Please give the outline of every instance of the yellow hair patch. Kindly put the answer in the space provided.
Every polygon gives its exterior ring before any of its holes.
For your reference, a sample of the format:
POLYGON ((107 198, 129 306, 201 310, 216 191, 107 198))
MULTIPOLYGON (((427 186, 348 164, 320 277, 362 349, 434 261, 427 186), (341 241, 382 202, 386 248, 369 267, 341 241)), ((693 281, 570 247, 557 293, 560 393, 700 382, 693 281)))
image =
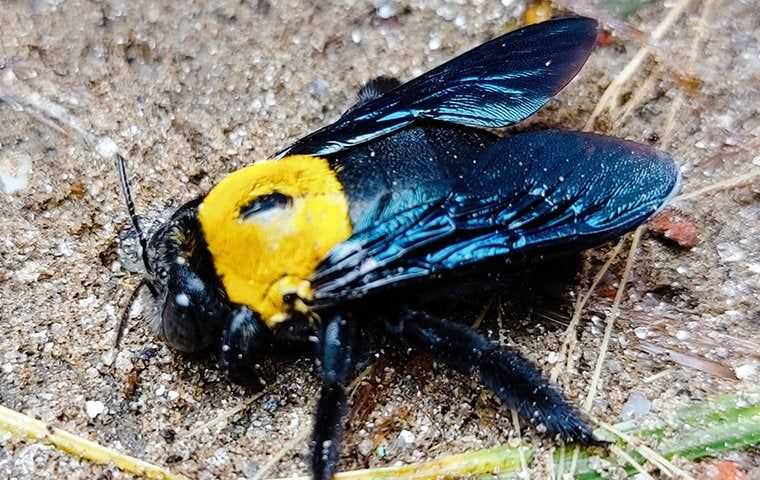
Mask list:
POLYGON ((257 312, 270 327, 285 319, 292 310, 304 311, 306 307, 299 299, 308 300, 311 296, 310 279, 316 268, 334 246, 346 240, 352 233, 348 203, 341 184, 325 159, 307 156, 290 156, 282 159, 261 161, 230 174, 211 190, 199 207, 199 220, 217 272, 231 301, 245 305, 257 312), (285 302, 286 294, 296 302, 285 302))

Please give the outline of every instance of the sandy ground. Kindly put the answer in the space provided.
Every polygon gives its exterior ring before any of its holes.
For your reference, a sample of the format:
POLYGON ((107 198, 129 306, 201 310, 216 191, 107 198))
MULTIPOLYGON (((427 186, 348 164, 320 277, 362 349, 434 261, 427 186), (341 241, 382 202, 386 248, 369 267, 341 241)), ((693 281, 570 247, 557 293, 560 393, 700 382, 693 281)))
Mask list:
MULTIPOLYGON (((4 1, 0 9, 0 74, 12 68, 18 78, 82 118, 95 133, 110 135, 130 157, 138 208, 147 216, 207 191, 224 174, 270 153, 336 117, 350 104, 359 85, 376 74, 391 74, 407 79, 513 26, 525 7, 520 0, 361 2, 236 1, 178 2, 159 6, 149 1, 36 0, 29 2, 4 1)), ((0 104, 0 171, 5 193, 0 193, 0 403, 117 449, 196 478, 252 478, 285 443, 308 430, 317 387, 309 361, 279 365, 253 406, 208 426, 254 394, 229 382, 215 370, 212 357, 188 358, 169 351, 151 333, 136 311, 118 356, 111 349, 117 318, 137 278, 123 267, 117 252, 119 234, 127 224, 111 164, 21 112, 0 104)), ((760 379, 760 181, 677 204, 698 228, 700 243, 692 249, 677 248, 644 232, 593 409, 595 417, 612 423, 621 420, 626 401, 644 396, 652 405, 629 401, 627 408, 657 417, 684 403, 752 388, 760 379), (697 357, 688 367, 651 352, 654 345, 697 357)), ((659 63, 646 62, 623 92, 626 101, 646 86, 639 105, 621 123, 603 115, 595 129, 640 141, 666 145, 683 167, 685 193, 760 168, 760 13, 754 0, 708 1, 714 10, 706 29, 700 30, 703 2, 695 0, 655 50, 659 63), (682 104, 670 129, 667 116, 679 100, 682 104)), ((508 412, 473 380, 449 373, 422 355, 382 355, 360 392, 340 464, 344 469, 409 462, 502 443, 515 435, 508 412)), ((597 50, 579 77, 532 122, 581 129, 604 89, 640 48, 634 40, 624 38, 597 50)), ((548 372, 554 367, 569 315, 567 307, 551 320, 510 307, 505 291, 498 308, 489 309, 481 329, 519 348, 548 372)), ((623 261, 617 261, 584 312, 572 369, 562 372, 557 383, 579 405, 585 399, 623 261)), ((44 446, 9 440, 0 445, 0 478, 124 478, 118 471, 84 463, 44 446)), ((271 471, 272 477, 305 473, 308 450, 304 440, 271 471)), ((628 21, 645 31, 652 31, 669 7, 656 1, 628 21)), ((588 284, 610 247, 589 253, 576 290, 588 284)), ((728 455, 748 472, 760 462, 752 452, 728 455)), ((546 447, 552 443, 527 430, 528 441, 546 447)), ((583 12, 589 2, 570 2, 583 12)), ((698 476, 703 466, 687 465, 698 476)))

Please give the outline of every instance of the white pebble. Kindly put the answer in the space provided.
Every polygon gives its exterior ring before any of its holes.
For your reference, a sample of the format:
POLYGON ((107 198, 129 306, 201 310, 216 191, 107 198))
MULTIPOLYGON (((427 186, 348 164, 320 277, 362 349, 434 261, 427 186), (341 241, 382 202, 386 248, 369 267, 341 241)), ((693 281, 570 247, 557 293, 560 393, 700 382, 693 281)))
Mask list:
POLYGON ((621 412, 621 419, 626 420, 636 418, 646 415, 651 409, 651 403, 643 393, 638 391, 633 391, 624 405, 621 412))
POLYGON ((411 432, 407 430, 402 430, 399 434, 398 439, 398 443, 401 448, 407 448, 413 445, 415 441, 415 435, 411 432))
POLYGON ((101 137, 95 147, 96 150, 100 156, 106 159, 111 159, 118 151, 118 147, 112 139, 108 137, 101 137))
POLYGON ((647 327, 637 327, 634 331, 636 337, 640 339, 644 339, 648 337, 649 335, 649 331, 647 327))
POLYGON ((116 369, 122 372, 130 372, 133 368, 132 357, 132 353, 128 351, 121 351, 117 356, 114 365, 116 369))
POLYGON ((758 364, 752 363, 748 364, 742 365, 734 369, 737 377, 741 380, 747 379, 755 375, 757 368, 758 364))
POLYGON ((105 412, 106 408, 103 402, 97 401, 86 401, 85 406, 85 410, 88 416, 92 419, 96 418, 99 415, 105 412))
POLYGON ((371 454, 373 445, 371 440, 367 439, 365 439, 360 442, 357 447, 358 452, 363 456, 368 456, 371 454))

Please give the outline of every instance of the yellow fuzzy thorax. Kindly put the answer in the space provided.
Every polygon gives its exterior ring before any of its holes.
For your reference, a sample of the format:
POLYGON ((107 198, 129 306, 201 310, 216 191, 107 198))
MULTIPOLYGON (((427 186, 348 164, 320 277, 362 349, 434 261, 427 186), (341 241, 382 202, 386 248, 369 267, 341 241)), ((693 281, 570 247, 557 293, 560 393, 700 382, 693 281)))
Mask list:
POLYGON ((286 319, 292 310, 304 311, 306 307, 302 301, 311 299, 311 286, 309 281, 316 268, 333 247, 347 239, 352 233, 348 203, 342 186, 325 159, 307 156, 291 156, 276 160, 265 160, 231 173, 210 191, 199 207, 198 218, 216 270, 231 301, 245 305, 260 314, 263 320, 271 327, 286 319), (285 195, 292 200, 287 206, 268 209, 244 218, 240 212, 261 196, 275 193, 285 195), (289 295, 295 302, 285 302, 284 296, 289 295))

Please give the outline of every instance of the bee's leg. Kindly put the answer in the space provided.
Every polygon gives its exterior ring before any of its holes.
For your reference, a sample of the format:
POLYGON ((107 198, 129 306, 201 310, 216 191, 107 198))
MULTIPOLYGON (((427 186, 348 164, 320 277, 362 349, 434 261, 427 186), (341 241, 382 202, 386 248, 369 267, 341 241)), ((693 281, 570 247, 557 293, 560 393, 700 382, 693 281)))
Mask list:
POLYGON ((354 335, 351 323, 343 316, 336 314, 322 323, 320 331, 319 348, 317 359, 321 371, 322 385, 317 407, 313 436, 312 471, 315 480, 331 480, 334 474, 339 455, 343 414, 346 407, 346 387, 352 369, 354 341, 354 335))
POLYGON ((489 340, 467 326, 435 318, 423 312, 405 311, 397 324, 391 326, 391 331, 400 332, 412 345, 427 349, 440 360, 466 373, 475 368, 483 384, 493 391, 508 406, 514 408, 525 418, 537 425, 542 423, 550 434, 558 435, 564 440, 591 443, 596 441, 591 429, 579 414, 541 374, 531 363, 518 353, 489 340))
POLYGON ((270 348, 272 336, 270 330, 257 314, 243 305, 233 309, 230 313, 223 331, 221 350, 219 354, 220 366, 233 381, 244 384, 251 384, 258 380, 255 370, 255 361, 270 348))

